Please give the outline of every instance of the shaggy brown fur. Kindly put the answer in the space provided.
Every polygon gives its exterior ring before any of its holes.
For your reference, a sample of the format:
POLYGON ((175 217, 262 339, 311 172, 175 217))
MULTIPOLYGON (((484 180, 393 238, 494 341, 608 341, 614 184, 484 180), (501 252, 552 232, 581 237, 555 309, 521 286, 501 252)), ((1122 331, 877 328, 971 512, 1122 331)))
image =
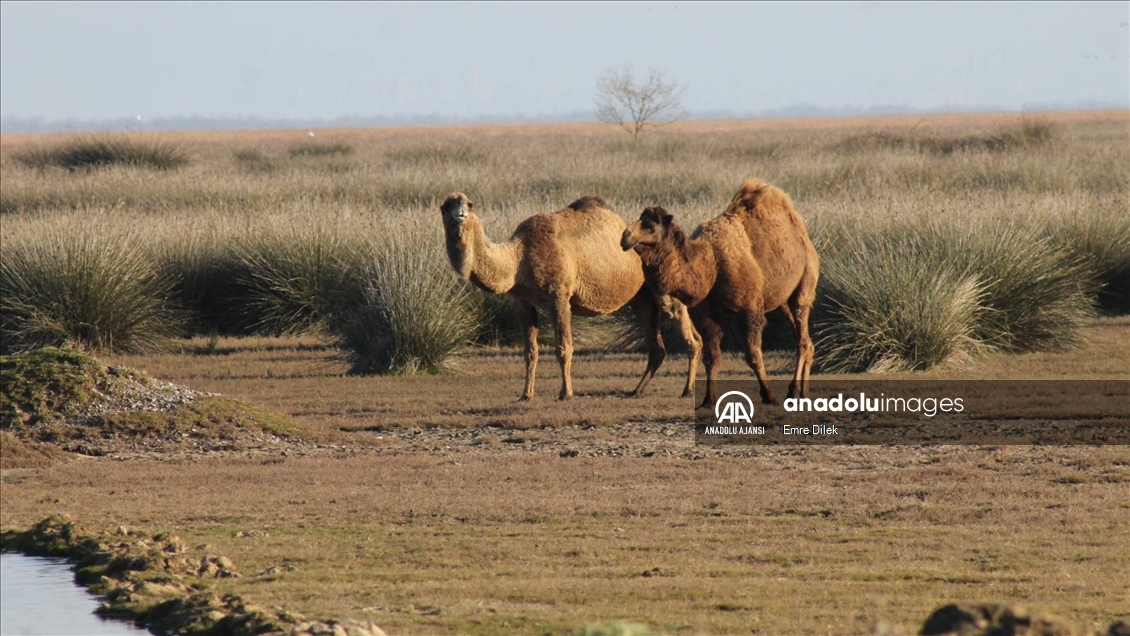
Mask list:
POLYGON ((658 295, 671 295, 690 308, 692 320, 704 339, 707 376, 707 394, 702 406, 712 406, 717 398, 716 382, 720 366, 722 330, 715 313, 721 310, 741 314, 746 334, 746 361, 758 378, 762 402, 771 403, 775 400, 764 370, 761 343, 766 313, 780 308, 791 321, 798 340, 796 371, 789 389, 789 397, 806 396, 814 349, 807 326, 819 275, 819 260, 802 221, 787 194, 760 180, 745 181, 723 214, 701 225, 689 240, 665 209, 657 207, 645 208, 638 221, 623 231, 621 247, 639 252, 648 286, 658 295))
POLYGON ((557 355, 563 379, 559 399, 572 398, 571 366, 573 349, 571 326, 572 315, 587 316, 606 315, 628 304, 642 323, 649 353, 647 369, 632 395, 640 396, 667 355, 660 335, 659 306, 678 320, 689 350, 689 372, 683 395, 693 396, 695 373, 701 353, 701 341, 683 305, 655 297, 645 285, 639 255, 616 250, 616 242, 627 224, 599 197, 583 197, 558 212, 537 214, 520 223, 508 242, 496 245, 490 243, 468 197, 460 192, 450 195, 441 207, 448 256, 455 271, 486 292, 510 294, 521 306, 525 332, 526 383, 522 398, 528 400, 534 396, 537 358, 538 306, 548 312, 554 323, 557 355))

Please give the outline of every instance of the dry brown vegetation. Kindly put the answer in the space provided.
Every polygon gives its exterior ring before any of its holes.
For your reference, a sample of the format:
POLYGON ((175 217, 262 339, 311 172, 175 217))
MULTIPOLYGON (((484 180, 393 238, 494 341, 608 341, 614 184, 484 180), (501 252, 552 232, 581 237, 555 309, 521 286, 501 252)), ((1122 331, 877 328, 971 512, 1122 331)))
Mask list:
MULTIPOLYGON (((1123 111, 1007 116, 892 118, 850 121, 690 122, 635 144, 590 125, 467 127, 320 131, 313 140, 301 132, 181 133, 116 145, 143 150, 146 143, 172 144, 191 158, 184 168, 156 171, 119 164, 86 169, 28 168, 23 158, 80 143, 60 136, 4 136, 0 160, 0 211, 5 217, 2 348, 75 340, 106 349, 146 348, 169 332, 281 334, 335 329, 349 347, 359 304, 386 313, 405 310, 384 306, 366 289, 428 287, 446 302, 465 305, 479 342, 514 339, 514 319, 501 304, 443 283, 441 258, 423 256, 391 280, 371 265, 394 246, 442 245, 435 207, 450 191, 466 191, 479 205, 486 232, 496 242, 533 212, 557 209, 582 194, 599 194, 630 219, 645 205, 663 204, 688 229, 722 209, 736 186, 749 176, 765 179, 792 195, 825 263, 813 329, 829 369, 924 368, 961 362, 993 348, 1026 351, 1069 346, 1097 303, 1106 312, 1125 312, 1130 305, 1130 220, 1125 212, 1130 184, 1127 115, 1123 111), (908 323, 891 318, 907 301, 916 305, 908 323), (101 310, 117 299, 129 297, 130 312, 101 310), (899 267, 861 268, 860 262, 882 263, 878 253, 899 267), (908 349, 898 344, 911 338, 930 345, 908 349), (126 270, 139 267, 152 274, 145 281, 126 270), (95 289, 75 293, 78 280, 95 289)), ((403 361, 396 370, 436 370, 467 335, 467 329, 430 330, 389 340, 430 344, 426 352, 375 352, 377 357, 403 361)), ((387 320, 392 325, 443 325, 442 313, 423 321, 387 320)))
MULTIPOLYGON (((645 399, 625 399, 645 362, 642 353, 606 352, 579 333, 574 402, 515 403, 523 363, 516 347, 464 349, 449 374, 360 378, 322 336, 214 338, 205 333, 161 352, 105 358, 198 391, 218 392, 294 418, 298 437, 281 452, 241 451, 178 455, 124 450, 111 459, 76 456, 0 434, 0 527, 24 529, 53 513, 66 513, 87 527, 177 533, 194 556, 225 554, 244 577, 209 581, 211 589, 318 618, 372 620, 390 633, 562 634, 623 619, 671 633, 865 633, 878 623, 911 634, 935 607, 950 602, 1020 602, 1081 625, 1129 619, 1130 453, 1125 447, 975 447, 705 448, 692 445, 690 400, 678 399, 684 368, 670 357, 645 399)), ((10 155, 44 137, 2 137, 3 241, 64 228, 155 246, 188 261, 214 247, 271 233, 396 236, 390 227, 442 241, 437 202, 453 190, 470 190, 495 241, 531 212, 555 209, 587 191, 603 195, 627 218, 646 205, 663 203, 687 226, 716 215, 745 176, 759 176, 788 190, 813 232, 937 215, 970 221, 987 215, 1028 223, 1098 210, 1114 215, 1127 209, 1130 123, 1122 112, 1047 114, 1057 129, 1053 146, 966 149, 947 154, 888 146, 849 155, 836 144, 877 132, 914 138, 966 139, 1016 125, 1016 116, 682 123, 639 142, 639 151, 596 125, 520 126, 318 131, 327 153, 298 151, 306 132, 169 134, 191 151, 192 163, 178 171, 156 172, 116 167, 94 172, 34 171, 15 164, 10 155)), ((964 370, 942 369, 925 377, 1038 378, 1130 378, 1130 319, 1087 319, 1074 350, 984 354, 964 370)), ((769 375, 788 377, 792 355, 769 352, 769 375)), ((735 356, 724 363, 723 377, 749 377, 735 356)), ((543 364, 541 383, 554 383, 557 369, 543 364)), ((845 237, 828 231, 823 245, 834 246, 845 237)))

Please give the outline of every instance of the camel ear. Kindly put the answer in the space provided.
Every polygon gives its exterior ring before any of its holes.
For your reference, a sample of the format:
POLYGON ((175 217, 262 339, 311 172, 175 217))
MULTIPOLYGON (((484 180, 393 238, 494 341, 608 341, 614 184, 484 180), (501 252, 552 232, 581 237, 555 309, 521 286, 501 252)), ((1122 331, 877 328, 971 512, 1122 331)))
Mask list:
POLYGON ((468 211, 472 211, 474 206, 473 202, 469 200, 466 203, 468 211))

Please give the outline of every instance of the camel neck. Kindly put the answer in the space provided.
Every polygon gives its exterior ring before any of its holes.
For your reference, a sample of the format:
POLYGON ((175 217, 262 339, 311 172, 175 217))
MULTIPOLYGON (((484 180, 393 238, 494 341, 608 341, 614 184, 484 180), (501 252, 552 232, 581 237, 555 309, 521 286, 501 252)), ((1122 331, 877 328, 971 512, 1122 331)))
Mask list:
POLYGON ((447 241, 448 253, 453 267, 462 277, 470 281, 478 287, 492 293, 506 293, 514 287, 518 268, 518 244, 514 240, 499 245, 492 244, 486 236, 480 220, 472 215, 466 220, 458 236, 453 237, 449 231, 447 241))
POLYGON ((648 285, 655 294, 672 296, 690 307, 702 301, 712 287, 716 277, 715 261, 712 246, 704 241, 690 241, 681 249, 670 243, 662 243, 644 251, 641 256, 648 285))

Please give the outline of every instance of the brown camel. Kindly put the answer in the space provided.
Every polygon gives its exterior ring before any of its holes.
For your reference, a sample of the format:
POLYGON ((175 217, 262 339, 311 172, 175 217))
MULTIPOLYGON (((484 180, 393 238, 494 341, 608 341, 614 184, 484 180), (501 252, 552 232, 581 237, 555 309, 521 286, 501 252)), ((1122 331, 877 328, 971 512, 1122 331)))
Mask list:
POLYGON ((660 307, 677 319, 689 350, 689 372, 683 396, 693 396, 695 374, 701 353, 701 341, 683 304, 656 298, 645 285, 639 255, 616 250, 616 241, 628 224, 599 197, 583 197, 558 212, 537 214, 520 223, 509 241, 495 246, 486 238, 481 221, 473 212, 473 202, 461 192, 450 195, 441 206, 448 255, 454 271, 483 290, 498 294, 507 293, 520 305, 525 335, 526 382, 522 400, 531 399, 535 393, 535 374, 538 355, 538 306, 548 312, 554 322, 557 356, 563 376, 559 400, 573 397, 571 370, 573 347, 571 326, 572 316, 603 316, 628 304, 643 325, 649 355, 647 369, 632 395, 641 396, 666 356, 659 325, 660 307))
POLYGON ((722 310, 740 314, 746 336, 746 361, 758 379, 763 403, 775 403, 764 369, 761 344, 766 312, 780 308, 788 318, 798 339, 796 371, 789 389, 789 397, 806 397, 814 350, 807 326, 819 275, 819 260, 801 218, 794 210, 788 194, 760 180, 745 180, 723 214, 701 225, 690 240, 663 207, 649 207, 622 233, 621 246, 626 251, 633 248, 641 255, 647 284, 656 295, 670 295, 689 307, 692 319, 704 340, 708 391, 702 406, 712 406, 717 398, 716 382, 720 368, 722 330, 715 312, 722 310))

